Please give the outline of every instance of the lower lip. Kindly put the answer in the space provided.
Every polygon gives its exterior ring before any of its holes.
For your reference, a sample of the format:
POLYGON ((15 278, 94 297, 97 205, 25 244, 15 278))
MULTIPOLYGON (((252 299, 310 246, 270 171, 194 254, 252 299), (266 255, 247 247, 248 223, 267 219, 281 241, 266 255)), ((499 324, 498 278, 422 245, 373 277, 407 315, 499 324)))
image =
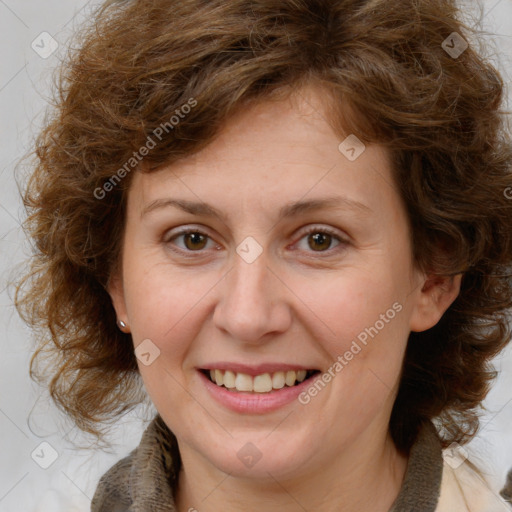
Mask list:
POLYGON ((300 394, 313 384, 319 374, 307 379, 300 384, 290 387, 286 386, 280 390, 276 390, 266 393, 250 393, 246 392, 230 391, 224 387, 219 386, 210 381, 207 376, 200 371, 198 371, 200 377, 207 390, 217 402, 233 411, 241 413, 252 413, 257 414, 271 412, 276 410, 296 400, 300 394))

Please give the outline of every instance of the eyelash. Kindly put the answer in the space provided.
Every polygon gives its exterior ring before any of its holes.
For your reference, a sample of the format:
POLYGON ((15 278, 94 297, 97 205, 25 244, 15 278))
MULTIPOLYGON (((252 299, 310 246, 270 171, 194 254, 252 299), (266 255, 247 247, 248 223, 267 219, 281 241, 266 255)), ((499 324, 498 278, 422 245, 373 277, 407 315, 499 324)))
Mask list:
MULTIPOLYGON (((331 248, 324 251, 307 251, 314 253, 323 254, 328 253, 329 257, 333 251, 337 252, 336 249, 343 250, 349 241, 339 236, 335 230, 324 227, 321 228, 313 226, 304 232, 298 240, 300 241, 311 234, 317 233, 329 235, 335 240, 339 242, 334 248, 331 248)), ((207 244, 209 240, 213 241, 213 239, 206 233, 200 229, 196 228, 187 228, 177 232, 171 237, 164 241, 171 246, 171 250, 187 257, 191 257, 191 258, 200 256, 204 252, 203 248, 196 251, 185 249, 177 249, 172 246, 171 242, 182 236, 189 234, 198 234, 207 237, 207 244), (194 257, 193 253, 198 253, 198 255, 194 257)))

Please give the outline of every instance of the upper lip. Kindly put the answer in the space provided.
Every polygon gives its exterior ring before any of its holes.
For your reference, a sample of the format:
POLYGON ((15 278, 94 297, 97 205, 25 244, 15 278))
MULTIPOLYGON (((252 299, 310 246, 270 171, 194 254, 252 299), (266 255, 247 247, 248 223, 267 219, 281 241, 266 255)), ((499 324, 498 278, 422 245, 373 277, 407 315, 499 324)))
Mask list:
POLYGON ((208 363, 197 369, 206 370, 214 370, 216 369, 226 371, 231 371, 235 373, 243 373, 252 376, 260 375, 266 373, 272 373, 280 371, 303 370, 315 370, 314 366, 304 366, 299 364, 281 363, 264 363, 256 365, 249 365, 241 363, 229 362, 218 362, 214 363, 208 363))

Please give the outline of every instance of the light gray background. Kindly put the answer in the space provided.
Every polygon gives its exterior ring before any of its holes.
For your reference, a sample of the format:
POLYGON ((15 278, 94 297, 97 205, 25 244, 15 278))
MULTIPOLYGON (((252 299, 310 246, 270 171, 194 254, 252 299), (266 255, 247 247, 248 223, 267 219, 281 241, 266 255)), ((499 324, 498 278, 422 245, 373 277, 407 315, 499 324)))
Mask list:
MULTIPOLYGON (((0 512, 60 512, 87 511, 100 475, 138 444, 142 430, 151 414, 141 408, 123 419, 109 438, 115 443, 113 451, 109 453, 92 450, 76 450, 71 441, 83 441, 79 433, 50 403, 43 390, 29 380, 28 369, 31 347, 30 333, 23 325, 14 310, 7 286, 18 264, 28 255, 28 247, 19 226, 23 213, 14 176, 14 166, 28 150, 42 121, 49 93, 53 70, 63 55, 68 37, 99 1, 79 0, 48 0, 44 2, 33 0, 0 0, 0 37, 1 45, 0 88, 0 418, 0 512), (48 32, 60 45, 50 57, 43 58, 30 47, 33 41, 41 41, 41 32, 48 32), (32 458, 45 462, 52 451, 41 442, 48 442, 59 456, 48 469, 41 468, 32 458)), ((500 375, 486 402, 488 410, 482 419, 482 428, 478 436, 469 446, 470 457, 485 468, 495 491, 502 487, 507 469, 512 466, 512 347, 494 361, 500 375)), ((466 4, 465 12, 473 12, 474 7, 482 6, 485 16, 482 27, 494 35, 487 38, 493 57, 509 85, 512 73, 512 0, 483 0, 466 4)))

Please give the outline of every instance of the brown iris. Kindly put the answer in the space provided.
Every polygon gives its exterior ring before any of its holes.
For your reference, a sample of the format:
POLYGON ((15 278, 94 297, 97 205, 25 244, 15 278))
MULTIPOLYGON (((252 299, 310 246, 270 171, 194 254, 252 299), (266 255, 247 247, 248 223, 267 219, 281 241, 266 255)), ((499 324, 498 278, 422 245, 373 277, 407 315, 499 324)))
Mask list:
POLYGON ((207 240, 207 236, 200 233, 194 232, 183 234, 185 246, 190 250, 196 250, 204 248, 206 244, 207 240))
POLYGON ((319 232, 317 233, 313 233, 308 236, 308 244, 311 249, 316 250, 320 250, 328 249, 331 243, 332 236, 328 234, 319 232), (316 243, 316 248, 312 245, 316 243))

